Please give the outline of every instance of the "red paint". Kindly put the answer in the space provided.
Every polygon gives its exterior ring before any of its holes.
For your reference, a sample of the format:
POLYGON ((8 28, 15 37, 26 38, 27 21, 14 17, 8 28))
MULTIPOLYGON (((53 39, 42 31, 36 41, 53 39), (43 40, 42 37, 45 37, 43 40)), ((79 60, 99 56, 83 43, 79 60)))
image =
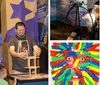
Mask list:
POLYGON ((56 66, 56 65, 61 63, 65 61, 63 60, 57 60, 59 61, 50 62, 50 63, 52 66, 56 66))
POLYGON ((54 42, 53 45, 55 46, 57 46, 61 43, 56 43, 54 42))
POLYGON ((84 77, 82 75, 81 80, 81 84, 84 85, 84 77))
POLYGON ((59 53, 56 51, 50 51, 52 57, 57 55, 59 53))
POLYGON ((89 72, 93 73, 99 76, 99 72, 97 72, 93 70, 89 70, 89 72))
POLYGON ((76 51, 79 47, 79 43, 77 43, 76 46, 76 51))
POLYGON ((99 61, 94 58, 87 56, 88 59, 93 61, 99 63, 100 61, 99 61))
POLYGON ((66 54, 69 52, 71 52, 71 50, 67 50, 63 51, 62 55, 66 57, 66 54))
POLYGON ((74 67, 76 68, 72 68, 80 75, 82 75, 82 73, 78 67, 74 67))
POLYGON ((93 45, 85 51, 95 51, 99 52, 99 49, 95 49, 100 45, 98 44, 94 44, 96 45, 93 45))
POLYGON ((97 80, 93 78, 92 78, 97 84, 99 80, 97 80))

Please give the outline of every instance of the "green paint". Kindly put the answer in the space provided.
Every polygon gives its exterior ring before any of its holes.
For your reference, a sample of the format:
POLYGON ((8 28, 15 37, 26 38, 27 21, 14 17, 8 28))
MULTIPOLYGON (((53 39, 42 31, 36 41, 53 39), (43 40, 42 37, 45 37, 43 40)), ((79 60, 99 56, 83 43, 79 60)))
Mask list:
POLYGON ((83 50, 86 45, 88 45, 86 43, 82 43, 82 46, 80 50, 83 50))
POLYGON ((86 77, 85 77, 88 82, 90 85, 95 85, 91 82, 93 81, 91 81, 86 77))
POLYGON ((80 54, 80 52, 76 52, 76 55, 79 56, 80 54))
POLYGON ((88 52, 84 51, 83 52, 85 56, 91 56, 93 58, 99 59, 99 55, 94 55, 88 52))
POLYGON ((68 85, 69 80, 66 80, 65 85, 68 85))
POLYGON ((85 62, 87 63, 83 63, 78 66, 83 67, 87 66, 88 67, 89 66, 97 68, 100 68, 98 66, 89 62, 85 62))
POLYGON ((64 76, 65 76, 67 71, 69 70, 67 69, 57 78, 60 79, 64 76))
POLYGON ((76 49, 76 42, 74 42, 73 45, 73 49, 76 49))
POLYGON ((87 85, 85 82, 84 85, 87 85))
POLYGON ((51 59, 52 61, 56 61, 65 59, 65 57, 52 57, 51 59))
POLYGON ((60 82, 64 80, 65 76, 61 77, 63 78, 57 80, 55 83, 55 85, 59 85, 60 82))
POLYGON ((74 76, 76 72, 74 70, 67 78, 67 80, 69 80, 74 76))
POLYGON ((66 47, 60 44, 59 47, 60 48, 63 50, 68 50, 65 48, 66 47))
POLYGON ((75 74, 77 72, 74 71, 70 74, 69 75, 66 80, 65 85, 68 85, 68 83, 75 74))
POLYGON ((95 67, 95 68, 99 69, 99 67, 93 64, 90 64, 91 67, 95 67))
POLYGON ((90 66, 90 63, 88 62, 84 63, 83 63, 79 65, 80 67, 89 66, 90 66))

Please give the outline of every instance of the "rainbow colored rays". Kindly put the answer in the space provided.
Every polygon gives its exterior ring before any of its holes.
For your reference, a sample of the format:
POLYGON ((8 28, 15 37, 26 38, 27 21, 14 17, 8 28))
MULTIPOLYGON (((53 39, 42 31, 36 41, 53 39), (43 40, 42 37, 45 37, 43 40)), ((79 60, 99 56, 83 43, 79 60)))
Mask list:
POLYGON ((100 55, 99 50, 100 50, 99 43, 67 43, 63 42, 65 43, 53 43, 52 47, 51 45, 50 56, 51 54, 50 59, 51 59, 50 63, 52 70, 52 78, 54 82, 54 85, 97 85, 99 80, 99 74, 100 70, 99 68, 100 62, 99 64, 100 60, 99 55, 100 55))

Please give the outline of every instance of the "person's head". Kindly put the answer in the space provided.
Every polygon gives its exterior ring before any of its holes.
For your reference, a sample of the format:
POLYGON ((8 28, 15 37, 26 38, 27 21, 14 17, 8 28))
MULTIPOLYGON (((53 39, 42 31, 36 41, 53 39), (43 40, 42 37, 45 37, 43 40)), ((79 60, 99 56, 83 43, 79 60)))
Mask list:
POLYGON ((15 26, 16 31, 17 35, 21 36, 25 35, 25 24, 22 22, 17 22, 15 26))
POLYGON ((7 76, 7 71, 5 67, 4 66, 0 66, 0 78, 3 79, 7 76))

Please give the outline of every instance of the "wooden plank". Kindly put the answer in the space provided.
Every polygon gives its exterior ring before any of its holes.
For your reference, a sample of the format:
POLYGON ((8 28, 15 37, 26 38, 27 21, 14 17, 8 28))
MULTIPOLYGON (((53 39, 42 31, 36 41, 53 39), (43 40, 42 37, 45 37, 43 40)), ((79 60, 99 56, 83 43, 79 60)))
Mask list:
POLYGON ((19 80, 28 80, 39 79, 48 78, 48 75, 46 74, 36 74, 38 75, 32 74, 31 78, 29 75, 22 75, 10 76, 19 80))
POLYGON ((40 66, 30 66, 28 67, 24 67, 27 68, 32 69, 36 68, 40 68, 40 66))
POLYGON ((76 32, 72 32, 67 39, 68 40, 73 40, 75 37, 77 33, 76 32))

